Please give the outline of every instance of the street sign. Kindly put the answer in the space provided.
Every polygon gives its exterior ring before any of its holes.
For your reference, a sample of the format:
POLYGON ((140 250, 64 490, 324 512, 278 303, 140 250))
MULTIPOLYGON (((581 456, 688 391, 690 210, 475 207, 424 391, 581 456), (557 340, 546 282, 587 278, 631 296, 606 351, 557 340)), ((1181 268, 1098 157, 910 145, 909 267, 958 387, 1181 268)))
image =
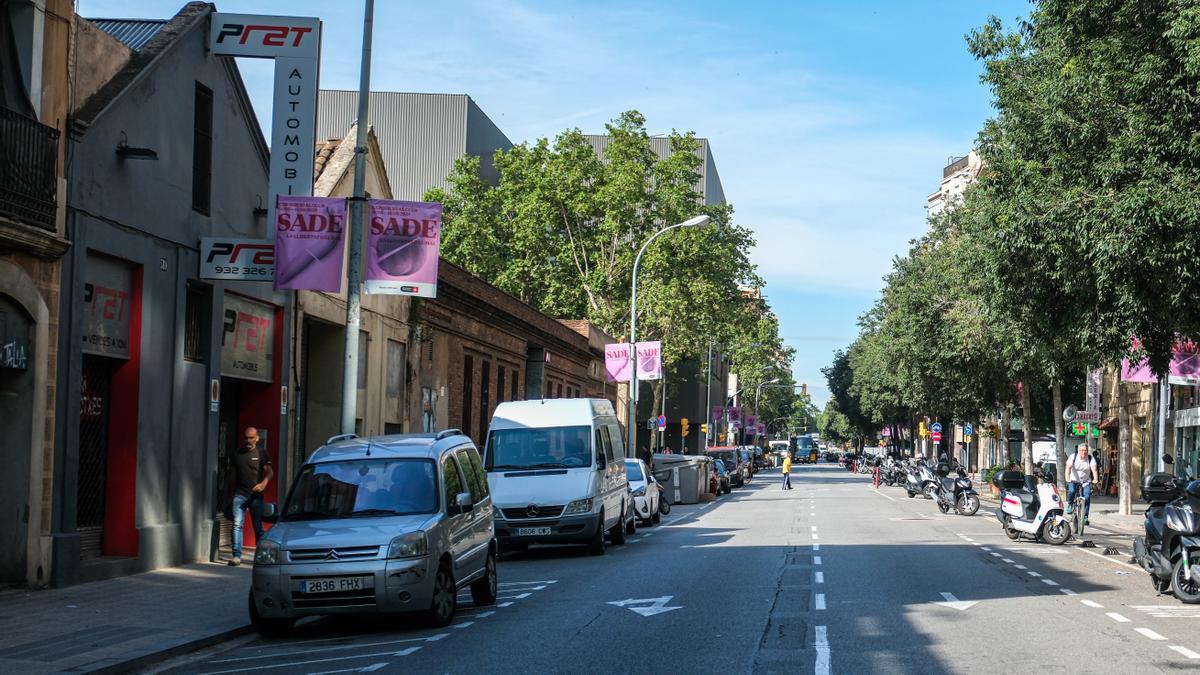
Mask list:
POLYGON ((972 435, 970 434, 964 434, 964 442, 967 443, 971 443, 972 441, 972 435))
POLYGON ((965 436, 971 436, 974 432, 973 426, 969 423, 964 426, 963 432, 965 436))
POLYGON ((1081 411, 1077 411, 1072 421, 1077 422, 1095 422, 1100 421, 1100 415, 1099 411, 1093 411, 1083 410, 1081 411))
POLYGON ((935 432, 942 432, 942 425, 936 422, 929 426, 930 431, 935 432))
POLYGON ((942 439, 942 435, 940 431, 933 431, 931 434, 931 438, 932 442, 936 443, 940 443, 941 439, 942 439))
POLYGON ((657 427, 658 431, 665 431, 666 425, 666 418, 663 414, 657 417, 657 427))
POLYGON ((1095 369, 1088 372, 1086 380, 1085 410, 1091 412, 1095 412, 1099 410, 1100 400, 1101 369, 1095 369))

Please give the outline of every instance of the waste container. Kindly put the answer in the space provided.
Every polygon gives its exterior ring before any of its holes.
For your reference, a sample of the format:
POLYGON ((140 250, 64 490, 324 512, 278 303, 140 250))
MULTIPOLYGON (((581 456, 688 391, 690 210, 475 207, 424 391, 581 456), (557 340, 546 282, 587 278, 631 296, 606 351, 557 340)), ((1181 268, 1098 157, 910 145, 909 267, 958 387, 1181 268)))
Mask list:
POLYGON ((708 458, 691 455, 657 453, 652 456, 655 464, 654 477, 668 489, 665 495, 674 504, 694 504, 700 500, 699 495, 707 491, 707 471, 704 471, 708 458))

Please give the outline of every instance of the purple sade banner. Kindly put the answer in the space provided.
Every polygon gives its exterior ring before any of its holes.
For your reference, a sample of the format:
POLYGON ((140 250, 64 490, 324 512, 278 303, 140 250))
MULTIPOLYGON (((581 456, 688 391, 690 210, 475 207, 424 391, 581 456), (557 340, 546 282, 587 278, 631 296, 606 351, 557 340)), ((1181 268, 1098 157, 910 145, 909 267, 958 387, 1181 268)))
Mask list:
POLYGON ((441 203, 370 200, 364 290, 368 293, 436 297, 442 209, 441 203))
POLYGON ((711 407, 711 417, 710 422, 714 425, 722 423, 724 419, 724 406, 716 405, 711 407))
POLYGON ((757 430, 757 419, 755 415, 747 415, 745 420, 747 429, 753 430, 757 430))
MULTIPOLYGON (((638 381, 662 380, 661 341, 637 342, 638 368, 638 381)), ((630 382, 629 343, 617 343, 605 345, 605 358, 607 382, 630 382)))
POLYGON ((275 261, 274 289, 279 290, 306 290, 336 292, 341 290, 345 224, 346 220, 346 202, 344 198, 332 198, 278 195, 276 204, 275 261))

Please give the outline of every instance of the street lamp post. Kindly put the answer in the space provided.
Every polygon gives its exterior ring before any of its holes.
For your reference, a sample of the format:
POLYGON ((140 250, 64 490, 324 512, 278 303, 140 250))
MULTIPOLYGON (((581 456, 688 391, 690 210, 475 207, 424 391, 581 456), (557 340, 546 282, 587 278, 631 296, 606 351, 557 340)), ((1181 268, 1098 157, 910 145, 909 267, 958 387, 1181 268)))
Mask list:
POLYGON ((766 385, 776 384, 776 383, 780 382, 779 377, 771 380, 764 382, 758 384, 756 388, 755 399, 755 405, 754 407, 756 416, 759 414, 759 396, 761 392, 761 388, 766 385))
POLYGON ((630 370, 630 387, 629 392, 627 429, 628 443, 626 450, 626 457, 637 457, 636 440, 636 407, 638 390, 637 369, 636 325, 637 321, 637 278, 641 258, 648 246, 658 237, 668 231, 683 227, 705 226, 712 220, 706 215, 701 215, 677 224, 666 227, 653 234, 641 247, 636 257, 632 275, 631 294, 631 316, 629 346, 630 370))

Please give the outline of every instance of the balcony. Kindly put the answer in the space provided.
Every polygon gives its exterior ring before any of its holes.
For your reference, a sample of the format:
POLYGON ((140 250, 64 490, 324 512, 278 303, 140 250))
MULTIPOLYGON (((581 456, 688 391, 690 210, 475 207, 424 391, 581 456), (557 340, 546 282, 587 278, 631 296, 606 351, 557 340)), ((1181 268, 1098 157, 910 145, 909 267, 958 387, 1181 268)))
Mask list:
POLYGON ((56 231, 57 189, 56 164, 58 153, 59 131, 14 111, 0 106, 0 216, 52 232, 56 231))

